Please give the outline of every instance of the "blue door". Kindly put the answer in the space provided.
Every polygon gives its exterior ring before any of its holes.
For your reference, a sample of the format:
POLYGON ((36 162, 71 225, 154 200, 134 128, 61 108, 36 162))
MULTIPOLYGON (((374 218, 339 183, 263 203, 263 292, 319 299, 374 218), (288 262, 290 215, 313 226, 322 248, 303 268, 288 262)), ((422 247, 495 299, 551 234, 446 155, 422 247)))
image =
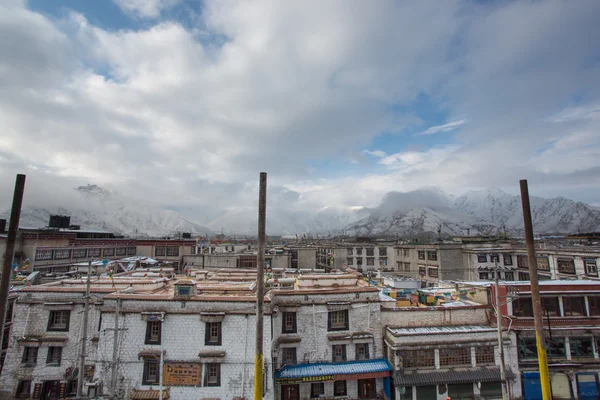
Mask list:
POLYGON ((540 380, 540 376, 539 372, 522 372, 522 378, 523 388, 524 400, 543 400, 540 380))
POLYGON ((597 374, 593 373, 577 373, 577 377, 578 397, 581 400, 596 400, 600 398, 598 387, 598 383, 597 374))

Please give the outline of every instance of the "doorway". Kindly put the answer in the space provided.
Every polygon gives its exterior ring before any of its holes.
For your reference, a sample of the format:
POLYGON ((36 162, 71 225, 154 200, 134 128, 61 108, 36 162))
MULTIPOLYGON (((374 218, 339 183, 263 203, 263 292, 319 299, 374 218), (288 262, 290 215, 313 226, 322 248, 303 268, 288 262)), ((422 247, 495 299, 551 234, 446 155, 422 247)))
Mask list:
POLYGON ((44 381, 42 387, 41 396, 41 400, 56 400, 60 399, 60 381, 44 381))
POLYGON ((358 397, 361 399, 371 399, 376 397, 375 394, 376 383, 375 379, 362 379, 358 381, 358 397))
POLYGON ((299 385, 295 384, 297 385, 282 385, 281 388, 281 396, 282 400, 298 400, 300 399, 299 394, 299 385))

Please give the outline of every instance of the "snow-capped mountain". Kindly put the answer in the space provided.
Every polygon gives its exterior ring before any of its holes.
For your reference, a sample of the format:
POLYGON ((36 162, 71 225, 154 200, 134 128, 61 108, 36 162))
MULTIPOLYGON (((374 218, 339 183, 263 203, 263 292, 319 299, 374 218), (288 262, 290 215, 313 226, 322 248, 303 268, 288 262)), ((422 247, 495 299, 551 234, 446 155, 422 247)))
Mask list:
MULTIPOLYGON (((530 197, 534 231, 541 233, 568 233, 587 232, 600 230, 600 212, 597 208, 581 202, 577 202, 561 197, 547 199, 536 197, 530 197)), ((455 206, 457 210, 472 216, 487 220, 499 227, 504 227, 508 230, 523 230, 522 208, 520 196, 513 196, 498 189, 493 188, 480 191, 469 192, 456 199, 455 206)))
MULTIPOLYGON (((522 209, 520 196, 513 196, 498 189, 494 188, 480 191, 471 191, 455 199, 451 196, 437 190, 424 189, 406 193, 391 192, 386 195, 380 206, 372 210, 369 216, 347 227, 346 232, 351 235, 374 235, 411 236, 421 234, 437 234, 440 229, 442 235, 493 234, 507 231, 513 234, 521 234, 523 229, 522 209)), ((570 233, 596 231, 600 230, 600 210, 592 206, 560 197, 551 199, 532 197, 530 199, 535 233, 570 233)))
POLYGON ((80 225, 82 229, 95 229, 107 231, 133 236, 158 236, 169 235, 179 232, 187 232, 206 235, 211 232, 208 228, 189 221, 174 211, 160 209, 126 197, 116 192, 109 191, 95 185, 89 185, 76 188, 73 194, 73 202, 67 206, 47 208, 36 206, 24 207, 21 214, 20 226, 31 227, 44 227, 48 225, 50 215, 55 214, 71 216, 71 224, 80 225))

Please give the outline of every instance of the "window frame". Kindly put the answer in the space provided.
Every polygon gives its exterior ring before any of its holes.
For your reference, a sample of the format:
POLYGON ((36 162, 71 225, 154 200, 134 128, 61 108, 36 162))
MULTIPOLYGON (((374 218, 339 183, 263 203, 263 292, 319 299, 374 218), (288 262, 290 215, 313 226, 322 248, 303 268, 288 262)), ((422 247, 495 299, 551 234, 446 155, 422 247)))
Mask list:
POLYGON ((438 261, 437 250, 427 250, 426 256, 427 254, 427 260, 432 261, 438 261))
POLYGON ((159 383, 160 377, 160 363, 156 358, 148 357, 144 359, 143 373, 142 380, 142 385, 155 385, 159 383), (150 379, 151 368, 155 369, 153 379, 150 379))
POLYGON ((324 396, 325 392, 324 382, 315 382, 311 383, 311 398, 317 398, 323 396, 324 396), (318 391, 314 389, 319 388, 318 391))
POLYGON ((205 346, 222 346, 222 321, 216 322, 205 322, 205 346), (216 332, 216 335, 213 334, 216 332))
POLYGON ((162 340, 162 332, 161 326, 162 322, 159 320, 147 320, 146 323, 146 329, 145 344, 150 345, 160 345, 162 340), (157 329, 157 331, 154 330, 157 329))
POLYGON ((405 369, 428 368, 435 368, 435 351, 432 347, 432 349, 426 349, 404 350, 399 353, 402 358, 402 364, 405 369))
POLYGON ((285 347, 281 348, 282 352, 281 359, 281 367, 285 366, 286 365, 297 365, 297 348, 295 347, 285 347))
POLYGON ((27 365, 31 365, 32 366, 37 364, 38 355, 39 351, 39 347, 33 346, 24 346, 21 360, 21 364, 27 365))
POLYGON ((339 362, 343 362, 347 361, 347 356, 346 345, 344 344, 334 344, 336 345, 332 345, 332 362, 336 363, 339 362))
POLYGON ((49 366, 60 366, 62 361, 62 352, 63 348, 59 346, 49 346, 48 348, 46 360, 46 365, 49 366), (54 354, 54 353, 58 353, 59 354, 54 354))
POLYGON ((516 317, 533 317, 533 306, 531 297, 518 297, 512 301, 512 315, 516 317), (522 307, 526 304, 529 307, 522 307), (524 311, 528 311, 525 315, 524 311))
POLYGON ((439 348, 439 361, 440 367, 472 366, 471 347, 448 347, 446 348, 439 348))
POLYGON ((328 331, 340 331, 349 330, 349 310, 333 310, 328 312, 328 331), (335 321, 334 323, 334 318, 338 320, 340 315, 343 315, 344 322, 335 321))
POLYGON ((18 398, 29 398, 31 395, 31 391, 33 384, 32 386, 33 381, 31 380, 23 379, 25 380, 18 380, 17 387, 15 391, 15 397, 18 398))
POLYGON ((512 255, 510 254, 503 254, 503 264, 506 266, 512 266, 513 264, 512 255))
POLYGON ((338 397, 347 396, 348 394, 346 381, 344 380, 336 380, 338 381, 334 381, 334 388, 333 393, 334 397, 338 397))
POLYGON ((367 247, 366 250, 366 256, 369 257, 374 257, 374 248, 372 247, 367 247))
POLYGON ((425 250, 418 250, 418 258, 419 260, 423 260, 427 259, 425 257, 425 250))
POLYGON ((598 277, 598 264, 596 260, 596 259, 585 258, 583 261, 586 276, 598 277), (593 266, 593 271, 588 270, 588 266, 593 266))
POLYGON ((587 316, 585 304, 585 300, 584 296, 563 296, 563 308, 564 316, 587 316), (581 307, 581 313, 574 313, 573 301, 576 299, 578 300, 581 307))
POLYGON ((379 256, 382 257, 387 257, 387 247, 380 247, 378 248, 379 256))
POLYGON ((495 365, 495 346, 491 345, 486 345, 484 346, 477 346, 475 349, 476 362, 476 366, 481 365, 495 365))
POLYGON ((367 343, 356 343, 355 346, 355 360, 359 361, 362 360, 368 360, 370 359, 369 348, 369 344, 367 343))
POLYGON ((568 259, 558 258, 556 262, 556 269, 558 273, 563 274, 573 275, 576 274, 576 270, 575 263, 573 259, 568 259))
POLYGON ((217 363, 205 363, 206 372, 205 377, 204 386, 211 387, 221 387, 221 367, 220 369, 221 364, 217 363), (216 377, 213 379, 211 379, 211 369, 213 369, 215 373, 214 376, 216 377))
POLYGON ((282 312, 282 333, 297 333, 297 313, 295 312, 286 311, 282 312), (290 322, 288 319, 289 317, 291 320, 290 322))
POLYGON ((64 332, 68 332, 70 327, 70 320, 71 310, 50 310, 49 315, 47 327, 47 331, 64 332), (64 327, 62 323, 58 324, 55 323, 55 317, 59 312, 61 316, 62 315, 66 315, 65 320, 64 327))
POLYGON ((594 342, 593 337, 579 337, 569 337, 569 346, 570 350, 571 358, 594 358, 594 342), (585 342, 583 341, 588 341, 590 345, 589 347, 590 353, 582 355, 577 353, 577 346, 574 350, 574 345, 580 343, 585 342))
POLYGON ((480 263, 487 263, 488 261, 487 254, 477 254, 477 262, 480 263))

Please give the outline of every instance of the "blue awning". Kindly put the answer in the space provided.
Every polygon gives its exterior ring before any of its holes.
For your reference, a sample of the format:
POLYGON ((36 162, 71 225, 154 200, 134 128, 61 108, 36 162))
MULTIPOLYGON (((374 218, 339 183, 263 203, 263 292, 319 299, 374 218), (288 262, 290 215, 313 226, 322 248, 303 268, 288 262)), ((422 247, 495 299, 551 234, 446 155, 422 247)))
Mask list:
POLYGON ((292 383, 326 381, 340 379, 335 376, 344 375, 369 374, 380 374, 388 376, 390 371, 392 371, 392 367, 386 359, 382 358, 380 359, 335 363, 315 363, 294 365, 286 366, 275 373, 276 383, 292 383))

